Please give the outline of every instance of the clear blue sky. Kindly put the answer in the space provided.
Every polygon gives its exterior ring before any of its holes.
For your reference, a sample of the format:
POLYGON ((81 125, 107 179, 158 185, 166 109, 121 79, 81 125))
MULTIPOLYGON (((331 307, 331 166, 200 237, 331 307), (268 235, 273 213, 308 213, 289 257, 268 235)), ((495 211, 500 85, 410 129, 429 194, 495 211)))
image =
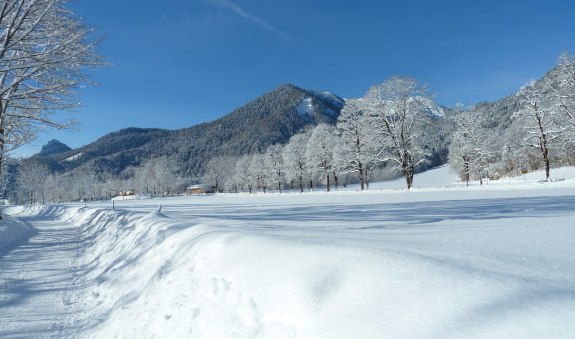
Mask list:
POLYGON ((316 0, 124 0, 77 0, 71 4, 84 21, 106 37, 99 50, 113 66, 95 71, 93 79, 101 85, 84 89, 81 96, 84 107, 74 114, 58 113, 57 117, 65 120, 70 116, 82 122, 76 131, 47 131, 32 146, 22 150, 24 154, 36 153, 47 140, 56 138, 74 148, 87 144, 107 133, 126 127, 150 127, 178 129, 213 120, 283 83, 290 83, 306 89, 328 90, 345 98, 362 96, 369 87, 394 75, 411 76, 428 84, 440 104, 450 106, 458 102, 466 104, 495 100, 514 92, 529 79, 542 77, 554 64, 563 50, 575 51, 575 2, 563 0, 464 1, 460 0, 352 1, 316 0))

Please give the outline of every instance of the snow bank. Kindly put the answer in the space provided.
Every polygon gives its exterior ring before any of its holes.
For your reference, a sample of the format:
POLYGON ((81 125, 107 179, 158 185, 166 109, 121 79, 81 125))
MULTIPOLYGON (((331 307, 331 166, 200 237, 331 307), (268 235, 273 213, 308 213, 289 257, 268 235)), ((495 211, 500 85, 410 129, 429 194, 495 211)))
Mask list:
POLYGON ((0 222, 0 257, 6 254, 11 250, 21 244, 26 242, 35 232, 35 230, 27 224, 4 213, 0 222))

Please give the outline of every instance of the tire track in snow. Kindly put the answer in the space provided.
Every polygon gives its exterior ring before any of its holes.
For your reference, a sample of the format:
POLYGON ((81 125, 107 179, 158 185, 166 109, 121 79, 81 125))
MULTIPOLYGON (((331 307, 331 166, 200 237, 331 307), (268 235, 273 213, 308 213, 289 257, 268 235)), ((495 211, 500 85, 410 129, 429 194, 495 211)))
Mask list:
POLYGON ((82 247, 82 236, 80 227, 61 221, 28 217, 20 217, 39 231, 30 241, 0 258, 0 338, 58 338, 76 336, 72 320, 78 310, 76 304, 80 291, 76 283, 81 276, 81 268, 76 267, 77 257, 82 247))

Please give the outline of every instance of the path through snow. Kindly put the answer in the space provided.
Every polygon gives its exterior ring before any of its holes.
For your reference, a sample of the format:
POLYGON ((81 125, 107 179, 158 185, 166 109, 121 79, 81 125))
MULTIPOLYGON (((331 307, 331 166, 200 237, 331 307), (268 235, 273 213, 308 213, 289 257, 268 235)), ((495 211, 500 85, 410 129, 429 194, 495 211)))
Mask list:
POLYGON ((74 265, 82 244, 81 229, 75 225, 58 220, 28 217, 19 217, 38 230, 38 234, 32 237, 29 242, 10 252, 0 260, 0 324, 0 338, 20 338, 39 337, 48 338, 52 337, 59 338, 73 335, 73 326, 69 322, 69 315, 75 308, 73 304, 76 299, 72 293, 78 293, 78 274, 79 268, 74 265))

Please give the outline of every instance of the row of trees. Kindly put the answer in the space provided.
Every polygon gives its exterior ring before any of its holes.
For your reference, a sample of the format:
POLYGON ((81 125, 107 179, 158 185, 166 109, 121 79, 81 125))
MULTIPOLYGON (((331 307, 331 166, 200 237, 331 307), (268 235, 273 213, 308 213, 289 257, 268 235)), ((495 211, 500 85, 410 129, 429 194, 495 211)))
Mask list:
POLYGON ((273 145, 262 153, 246 155, 238 158, 224 157, 211 158, 206 168, 205 182, 214 186, 216 190, 241 191, 249 192, 273 189, 280 192, 285 184, 292 188, 298 187, 301 193, 305 187, 312 188, 319 183, 325 185, 326 191, 330 191, 332 186, 338 190, 343 176, 345 184, 352 180, 359 183, 361 191, 367 188, 371 176, 375 169, 385 167, 389 170, 401 173, 405 179, 408 190, 413 186, 413 177, 417 168, 429 160, 432 152, 439 148, 437 131, 432 128, 434 118, 439 118, 443 113, 443 109, 434 104, 426 87, 419 84, 415 79, 394 77, 378 85, 371 87, 363 98, 347 100, 335 125, 319 124, 313 129, 294 135, 286 145, 273 145))
POLYGON ((573 164, 575 152, 575 57, 563 52, 556 68, 539 81, 529 81, 514 97, 518 103, 511 117, 511 125, 504 130, 491 127, 487 116, 476 107, 465 110, 458 106, 455 116, 456 128, 449 150, 449 163, 459 174, 462 179, 467 182, 471 179, 482 180, 487 177, 516 174, 518 170, 545 169, 546 180, 550 180, 550 170, 553 164, 558 166, 573 164))
POLYGON ((191 180, 182 178, 175 173, 172 161, 166 157, 161 157, 149 160, 141 166, 128 168, 119 176, 110 173, 106 174, 98 173, 85 169, 71 173, 51 173, 46 165, 37 161, 30 161, 23 166, 19 166, 17 174, 17 188, 9 198, 15 203, 29 204, 40 203, 59 203, 63 201, 87 201, 108 200, 116 196, 121 192, 131 190, 140 194, 149 194, 153 196, 162 196, 182 192, 191 180))

